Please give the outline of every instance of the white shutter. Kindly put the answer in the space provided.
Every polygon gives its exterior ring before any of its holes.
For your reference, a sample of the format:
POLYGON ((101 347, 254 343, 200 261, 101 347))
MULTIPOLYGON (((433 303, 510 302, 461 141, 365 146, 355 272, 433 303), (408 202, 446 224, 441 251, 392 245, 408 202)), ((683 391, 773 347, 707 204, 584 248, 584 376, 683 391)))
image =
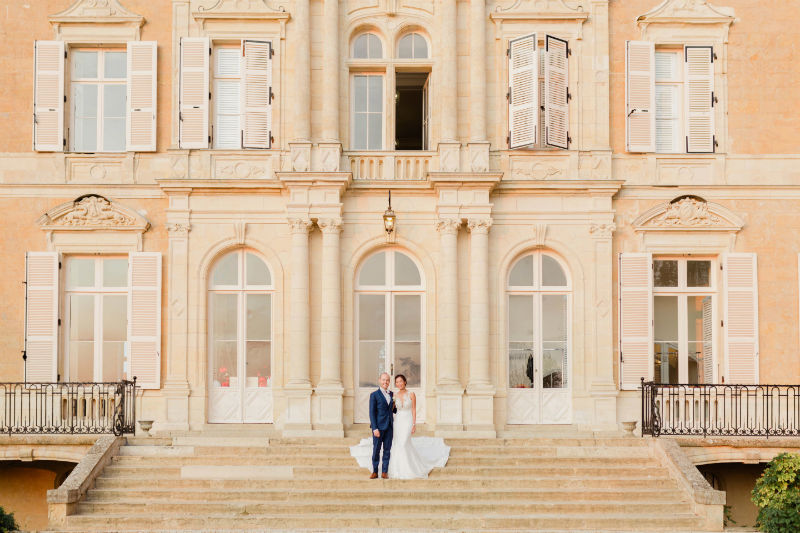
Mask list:
POLYGON ((127 151, 156 151, 156 115, 157 93, 157 41, 136 41, 127 43, 127 151))
POLYGON ((758 327, 757 270, 756 253, 731 253, 726 255, 724 264, 725 316, 724 322, 726 357, 726 384, 758 384, 758 327))
POLYGON ((714 322, 713 319, 713 299, 710 295, 703 299, 702 312, 702 339, 704 383, 709 384, 715 383, 714 374, 713 339, 714 322))
POLYGON ((509 41, 509 67, 509 148, 513 149, 535 144, 537 139, 537 128, 539 112, 538 105, 538 58, 536 34, 532 34, 509 41))
POLYGON ((244 40, 242 44, 244 57, 243 86, 243 148, 257 148, 266 149, 270 148, 272 110, 271 105, 272 79, 272 60, 271 41, 244 40))
POLYGON ((648 253, 621 253, 619 270, 620 314, 619 332, 621 360, 621 376, 620 381, 621 389, 633 390, 640 387, 642 376, 647 381, 652 380, 652 359, 653 337, 652 333, 653 307, 652 280, 652 256, 648 253))
POLYGON ((686 148, 687 153, 713 153, 715 149, 714 120, 714 57, 713 46, 685 46, 684 51, 685 64, 686 148))
POLYGON ((65 46, 64 41, 35 41, 34 115, 34 151, 63 151, 65 142, 64 131, 64 90, 65 46))
POLYGON ((546 35, 544 76, 545 82, 545 141, 547 145, 565 149, 569 148, 568 87, 568 42, 552 36, 546 35))
POLYGON ((645 41, 627 41, 626 50, 626 105, 627 151, 632 152, 655 152, 655 53, 654 43, 645 41))
POLYGON ((160 389, 161 359, 161 296, 162 262, 161 254, 157 252, 137 252, 129 254, 129 299, 128 303, 129 313, 128 334, 130 365, 129 379, 137 376, 137 385, 144 389, 160 389))
POLYGON ((30 382, 57 382, 58 324, 58 310, 59 294, 58 290, 59 270, 59 258, 57 252, 27 252, 26 257, 26 329, 25 333, 26 343, 26 380, 30 382))
POLYGON ((208 38, 181 38, 180 45, 180 119, 179 129, 180 147, 187 149, 202 149, 208 147, 209 113, 209 58, 210 44, 208 38))

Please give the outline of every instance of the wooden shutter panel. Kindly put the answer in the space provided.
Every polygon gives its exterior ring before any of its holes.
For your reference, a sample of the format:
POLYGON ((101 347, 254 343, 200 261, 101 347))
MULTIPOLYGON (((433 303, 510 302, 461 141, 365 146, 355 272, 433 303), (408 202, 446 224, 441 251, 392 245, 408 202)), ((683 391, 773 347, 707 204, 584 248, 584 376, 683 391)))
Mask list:
POLYGON ((511 40, 509 44, 509 148, 513 149, 535 144, 537 139, 538 109, 538 58, 536 34, 526 36, 511 40))
POLYGON ((757 270, 756 253, 732 253, 726 255, 723 269, 725 296, 725 317, 724 321, 726 357, 726 384, 758 384, 758 327, 757 270))
POLYGON ((136 376, 138 386, 144 389, 158 389, 160 385, 161 363, 161 263, 161 254, 157 252, 138 252, 129 254, 129 313, 128 336, 130 360, 129 378, 136 376))
POLYGON ((272 81, 272 57, 271 42, 267 41, 244 40, 242 44, 244 58, 243 85, 243 148, 253 148, 268 149, 271 145, 271 126, 272 112, 271 103, 272 81))
POLYGON ((567 41, 548 35, 546 36, 544 78, 545 82, 545 141, 547 145, 565 149, 569 148, 569 139, 568 130, 569 126, 568 109, 569 94, 568 89, 568 56, 569 50, 567 41))
POLYGON ((632 152, 655 152, 655 52, 654 43, 645 41, 628 41, 626 48, 626 105, 627 151, 632 152))
POLYGON ((181 38, 180 45, 180 119, 179 129, 180 147, 187 149, 201 149, 208 148, 209 136, 209 60, 210 43, 208 38, 181 38))
POLYGON ((127 43, 127 151, 156 151, 156 115, 157 93, 157 41, 137 41, 127 43))
POLYGON ((713 310, 713 304, 714 298, 708 296, 703 299, 702 312, 702 342, 704 361, 703 359, 704 383, 711 384, 716 383, 714 375, 713 333, 714 329, 713 310))
POLYGON ((653 341, 652 331, 653 309, 652 280, 652 256, 648 253, 622 253, 620 257, 619 277, 620 303, 620 332, 621 372, 620 384, 622 389, 632 390, 640 387, 642 376, 647 381, 652 380, 652 355, 653 341))
POLYGON ((34 151, 63 151, 65 142, 64 131, 64 90, 65 46, 64 41, 35 41, 34 117, 34 151))
POLYGON ((714 120, 714 52, 712 46, 685 46, 684 50, 685 66, 685 107, 686 149, 687 153, 713 153, 715 149, 714 120))
POLYGON ((59 270, 59 255, 55 252, 27 252, 26 257, 26 347, 26 380, 30 382, 57 382, 58 324, 58 312, 59 294, 58 290, 59 270))

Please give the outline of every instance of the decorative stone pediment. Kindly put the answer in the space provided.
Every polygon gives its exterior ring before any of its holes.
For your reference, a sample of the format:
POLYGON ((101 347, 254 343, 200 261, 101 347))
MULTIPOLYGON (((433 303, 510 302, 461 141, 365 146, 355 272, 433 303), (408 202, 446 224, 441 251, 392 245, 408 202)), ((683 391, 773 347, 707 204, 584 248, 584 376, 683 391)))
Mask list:
POLYGON ((194 12, 195 18, 250 18, 263 17, 268 18, 276 16, 286 16, 288 1, 274 0, 201 0, 198 7, 194 12))
POLYGON ((636 231, 684 231, 688 230, 734 232, 738 232, 744 225, 743 221, 729 210, 718 204, 710 203, 699 197, 693 196, 681 196, 667 203, 654 207, 639 217, 633 222, 633 226, 636 231))
POLYGON ((582 38, 582 26, 590 15, 583 4, 589 4, 591 0, 497 0, 491 8, 490 18, 495 24, 495 38, 500 39, 508 39, 534 31, 538 34, 550 34, 571 40, 582 38))
POLYGON ((84 195, 73 201, 62 204, 48 211, 36 221, 46 231, 68 230, 117 230, 145 232, 149 227, 149 222, 139 214, 130 209, 99 195, 84 195))
POLYGON ((130 11, 120 4, 119 0, 76 0, 74 4, 65 10, 50 17, 50 21, 62 23, 69 22, 85 22, 99 19, 104 22, 143 22, 145 18, 130 11))
POLYGON ((520 12, 537 13, 566 13, 585 12, 583 2, 575 0, 507 0, 503 1, 498 1, 494 11, 499 13, 519 11, 520 12))
POLYGON ((646 23, 661 22, 723 23, 733 23, 735 16, 733 8, 712 6, 707 0, 665 0, 649 12, 637 17, 637 21, 646 23))
POLYGON ((89 42, 118 43, 139 40, 139 31, 145 21, 144 17, 128 10, 117 0, 76 0, 70 7, 59 13, 50 16, 49 20, 56 32, 56 38, 70 42, 89 42))

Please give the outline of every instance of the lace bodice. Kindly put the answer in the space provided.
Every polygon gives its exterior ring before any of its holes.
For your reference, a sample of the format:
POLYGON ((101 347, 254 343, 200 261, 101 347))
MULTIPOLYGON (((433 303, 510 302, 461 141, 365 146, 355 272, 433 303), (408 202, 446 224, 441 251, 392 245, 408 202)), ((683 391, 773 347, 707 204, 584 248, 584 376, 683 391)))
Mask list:
POLYGON ((406 393, 406 394, 402 399, 395 395, 395 405, 398 411, 405 410, 410 410, 412 407, 412 402, 410 397, 410 393, 406 393))

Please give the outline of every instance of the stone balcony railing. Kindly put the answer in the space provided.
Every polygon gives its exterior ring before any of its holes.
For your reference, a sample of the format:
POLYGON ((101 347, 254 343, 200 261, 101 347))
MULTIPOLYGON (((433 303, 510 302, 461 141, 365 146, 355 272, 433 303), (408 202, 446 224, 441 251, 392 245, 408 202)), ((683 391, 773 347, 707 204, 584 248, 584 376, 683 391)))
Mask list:
POLYGON ((438 170, 438 153, 434 151, 390 151, 386 152, 346 152, 345 156, 349 163, 354 180, 426 180, 428 172, 438 170))

